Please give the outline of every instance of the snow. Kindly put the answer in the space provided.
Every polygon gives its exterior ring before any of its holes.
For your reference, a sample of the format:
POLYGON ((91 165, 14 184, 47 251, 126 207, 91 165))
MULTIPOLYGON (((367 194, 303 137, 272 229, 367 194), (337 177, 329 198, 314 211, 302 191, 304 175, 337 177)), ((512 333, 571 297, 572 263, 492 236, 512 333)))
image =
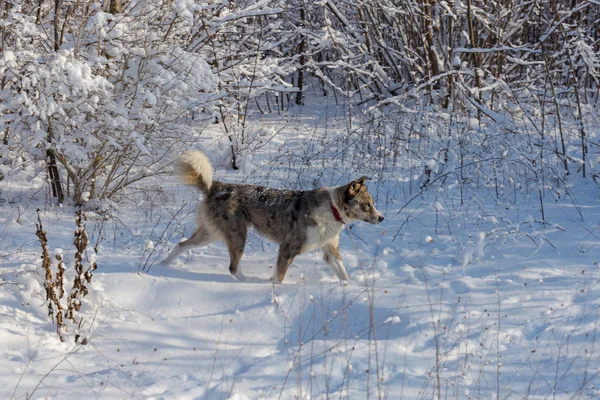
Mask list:
POLYGON ((13 52, 9 50, 5 50, 7 51, 3 51, 2 57, 3 65, 9 65, 15 61, 16 59, 14 52, 13 52))
MULTIPOLYGON (((595 344, 599 321, 600 251, 596 233, 600 216, 597 187, 591 181, 573 178, 568 189, 577 202, 545 199, 545 221, 540 220, 539 199, 524 196, 514 203, 499 202, 482 182, 466 196, 453 179, 415 196, 410 187, 419 179, 393 171, 381 171, 380 177, 369 182, 369 188, 386 219, 380 224, 353 223, 341 233, 340 251, 351 280, 340 284, 317 251, 300 256, 294 261, 283 284, 270 283, 278 248, 251 231, 242 262, 246 278, 239 282, 228 274, 228 249, 220 243, 192 250, 167 268, 157 264, 177 242, 193 233, 198 194, 169 175, 159 175, 132 191, 109 213, 101 208, 87 213, 86 230, 90 238, 84 265, 98 264, 81 307, 82 326, 68 325, 61 343, 48 313, 41 270, 40 247, 35 234, 36 208, 40 213, 52 256, 61 254, 72 279, 74 209, 53 207, 43 200, 43 174, 30 182, 16 176, 0 181, 0 337, 1 345, 0 399, 108 399, 119 398, 153 399, 436 398, 438 387, 444 398, 596 398, 599 394, 600 358, 595 344), (73 342, 78 331, 87 344, 73 342)), ((345 136, 344 107, 314 105, 295 115, 261 121, 279 134, 244 158, 244 169, 227 170, 214 161, 216 179, 293 189, 340 185, 363 173, 343 167, 333 145, 322 149, 314 146, 321 137, 345 136)), ((422 166, 441 171, 441 161, 424 154, 422 166)), ((210 158, 227 151, 204 138, 210 158)), ((374 159, 365 158, 362 169, 373 168, 374 159)), ((224 138, 216 129, 202 136, 224 138)), ((366 157, 358 151, 345 156, 366 157)))
POLYGON ((453 65, 455 68, 459 68, 462 66, 462 62, 460 58, 461 57, 455 56, 453 58, 453 65))

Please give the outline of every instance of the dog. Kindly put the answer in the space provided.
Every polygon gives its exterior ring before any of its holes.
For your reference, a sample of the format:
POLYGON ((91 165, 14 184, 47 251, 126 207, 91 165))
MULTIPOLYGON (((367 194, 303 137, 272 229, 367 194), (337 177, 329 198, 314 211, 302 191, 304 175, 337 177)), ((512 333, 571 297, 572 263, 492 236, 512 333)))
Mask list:
POLYGON ((280 245, 275 271, 271 280, 274 284, 282 282, 290 265, 297 255, 321 248, 326 262, 340 281, 350 280, 338 251, 339 236, 345 225, 352 221, 359 220, 378 225, 385 217, 375 208, 373 199, 364 182, 371 179, 363 176, 343 186, 302 191, 296 190, 282 190, 247 184, 230 184, 213 180, 213 170, 209 159, 201 151, 187 151, 176 161, 176 169, 184 183, 198 188, 206 196, 198 207, 197 218, 198 228, 190 238, 178 244, 161 264, 167 265, 181 254, 193 247, 206 245, 221 239, 227 246, 230 257, 229 272, 239 279, 243 278, 239 264, 246 244, 248 228, 252 227, 260 234, 280 245))

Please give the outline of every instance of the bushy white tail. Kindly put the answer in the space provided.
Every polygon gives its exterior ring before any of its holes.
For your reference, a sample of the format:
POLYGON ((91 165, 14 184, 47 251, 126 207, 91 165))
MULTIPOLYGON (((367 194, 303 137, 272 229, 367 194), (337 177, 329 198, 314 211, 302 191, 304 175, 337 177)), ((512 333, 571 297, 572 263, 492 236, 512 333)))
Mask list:
POLYGON ((176 170, 185 184, 197 187, 204 193, 208 193, 212 185, 213 177, 212 165, 206 155, 200 151, 195 150, 193 151, 187 151, 181 155, 177 161, 176 170))

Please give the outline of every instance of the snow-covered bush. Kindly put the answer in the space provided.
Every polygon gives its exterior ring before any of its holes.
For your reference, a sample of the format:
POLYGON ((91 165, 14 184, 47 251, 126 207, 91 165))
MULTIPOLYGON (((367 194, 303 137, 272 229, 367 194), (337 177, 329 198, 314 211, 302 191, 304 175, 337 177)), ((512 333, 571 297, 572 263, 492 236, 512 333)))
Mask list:
POLYGON ((214 121, 217 111, 225 120, 238 107, 243 93, 248 101, 272 85, 272 74, 281 75, 276 59, 263 60, 262 53, 270 44, 258 34, 269 15, 279 10, 251 4, 245 9, 228 9, 206 1, 156 1, 128 3, 122 10, 112 8, 113 14, 104 12, 101 3, 86 4, 63 1, 44 3, 17 2, 6 9, 3 25, 3 52, 0 61, 2 79, 0 111, 3 140, 2 158, 7 162, 18 157, 41 162, 60 204, 67 197, 77 204, 92 198, 111 198, 124 187, 147 176, 161 172, 171 151, 195 139, 194 128, 214 121), (240 26, 257 27, 251 32, 239 33, 240 26), (259 22, 246 24, 248 18, 256 18, 259 22))

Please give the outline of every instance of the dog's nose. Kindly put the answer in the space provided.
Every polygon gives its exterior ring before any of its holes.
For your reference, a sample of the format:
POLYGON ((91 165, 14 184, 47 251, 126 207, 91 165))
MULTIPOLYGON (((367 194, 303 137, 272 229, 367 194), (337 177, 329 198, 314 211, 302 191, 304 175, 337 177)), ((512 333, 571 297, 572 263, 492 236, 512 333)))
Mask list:
POLYGON ((381 222, 385 219, 384 218, 383 216, 379 216, 378 218, 379 222, 381 222))

